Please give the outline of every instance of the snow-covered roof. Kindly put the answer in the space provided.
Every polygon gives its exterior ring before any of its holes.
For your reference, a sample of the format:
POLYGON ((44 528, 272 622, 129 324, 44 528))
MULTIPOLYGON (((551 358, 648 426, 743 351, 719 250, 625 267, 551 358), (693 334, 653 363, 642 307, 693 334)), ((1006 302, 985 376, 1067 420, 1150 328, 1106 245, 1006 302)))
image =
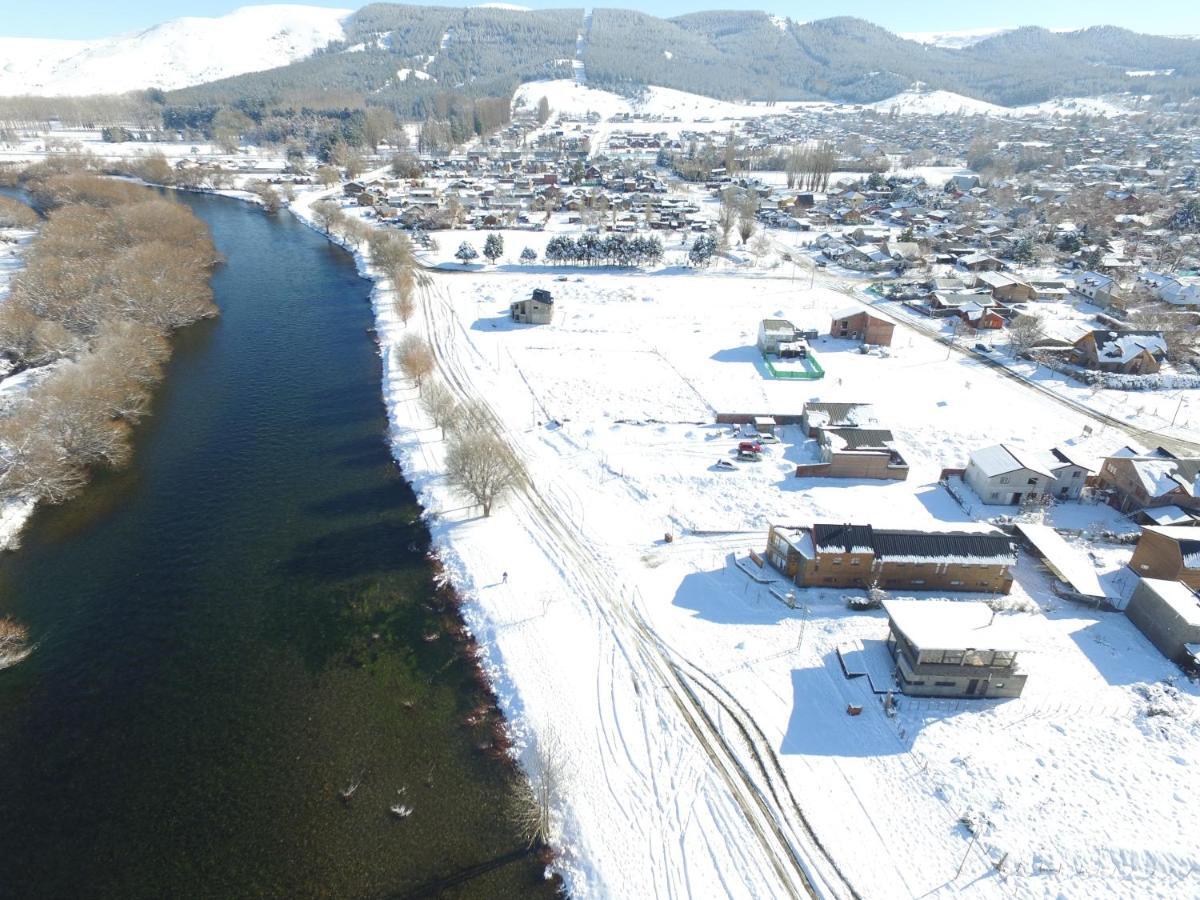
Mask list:
POLYGON ((1179 466, 1177 460, 1165 459, 1134 459, 1131 464, 1141 486, 1149 497, 1154 498, 1162 496, 1178 488, 1184 488, 1186 493, 1193 493, 1187 481, 1176 478, 1179 466))
POLYGON ((1161 507, 1149 508, 1142 510, 1142 514, 1159 526, 1165 526, 1184 525, 1193 521, 1193 516, 1185 510, 1175 505, 1169 505, 1161 507))
POLYGON ((1106 332, 1097 332, 1098 356, 1102 361, 1124 363, 1133 360, 1145 351, 1156 357, 1166 356, 1167 351, 1166 341, 1160 333, 1140 332, 1107 332, 1107 338, 1100 341, 1100 336, 1106 332))
POLYGON ((1193 627, 1200 627, 1200 597, 1189 587, 1181 582, 1161 579, 1144 578, 1140 581, 1186 622, 1193 627))
POLYGON ((964 650, 969 649, 1014 652, 1023 644, 1014 632, 1008 617, 997 614, 985 603, 942 600, 893 600, 884 601, 884 608, 894 629, 898 630, 919 650, 964 650))
POLYGON ((1101 597, 1105 596, 1094 566, 1085 554, 1070 545, 1051 527, 1046 525, 1020 523, 1016 527, 1040 553, 1049 567, 1077 593, 1091 597, 1101 597))
POLYGON ((1054 475, 1044 464, 1026 454, 1019 454, 1003 444, 999 444, 973 451, 970 456, 970 460, 985 476, 989 478, 1024 469, 1053 479, 1054 475))

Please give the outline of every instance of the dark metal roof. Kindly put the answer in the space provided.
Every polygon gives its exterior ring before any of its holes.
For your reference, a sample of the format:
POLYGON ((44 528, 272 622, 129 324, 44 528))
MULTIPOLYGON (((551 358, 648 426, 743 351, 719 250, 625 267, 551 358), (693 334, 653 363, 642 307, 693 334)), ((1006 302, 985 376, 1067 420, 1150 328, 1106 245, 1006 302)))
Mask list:
POLYGON ((819 550, 829 547, 840 547, 846 552, 850 552, 856 548, 873 547, 872 527, 868 525, 862 526, 850 525, 814 524, 812 530, 814 546, 819 550))
POLYGON ((818 550, 836 547, 847 553, 869 547, 877 557, 918 557, 939 558, 950 557, 990 559, 1015 556, 1011 540, 1004 534, 984 534, 968 532, 932 532, 901 530, 878 530, 869 525, 851 525, 813 524, 812 531, 814 544, 818 550))

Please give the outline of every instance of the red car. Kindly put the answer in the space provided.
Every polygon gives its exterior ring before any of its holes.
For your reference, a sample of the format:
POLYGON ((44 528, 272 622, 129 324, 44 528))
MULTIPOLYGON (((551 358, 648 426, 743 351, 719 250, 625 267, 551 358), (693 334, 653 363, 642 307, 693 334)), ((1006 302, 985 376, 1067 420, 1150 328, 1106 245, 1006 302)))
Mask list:
POLYGON ((756 440, 748 440, 746 441, 741 441, 738 445, 738 451, 758 454, 763 452, 763 447, 762 443, 756 440))

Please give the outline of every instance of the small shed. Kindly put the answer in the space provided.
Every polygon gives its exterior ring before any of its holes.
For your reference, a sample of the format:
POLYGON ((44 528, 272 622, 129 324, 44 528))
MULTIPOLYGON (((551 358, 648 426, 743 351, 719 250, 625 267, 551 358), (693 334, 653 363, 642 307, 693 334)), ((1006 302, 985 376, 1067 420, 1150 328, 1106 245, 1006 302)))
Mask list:
POLYGON ((548 324, 552 321, 554 309, 554 303, 551 293, 544 289, 534 289, 530 298, 513 302, 510 306, 510 314, 513 321, 526 324, 548 324))
POLYGON ((777 426, 777 422, 775 418, 770 416, 755 416, 753 422, 756 432, 760 434, 765 434, 774 435, 777 426))

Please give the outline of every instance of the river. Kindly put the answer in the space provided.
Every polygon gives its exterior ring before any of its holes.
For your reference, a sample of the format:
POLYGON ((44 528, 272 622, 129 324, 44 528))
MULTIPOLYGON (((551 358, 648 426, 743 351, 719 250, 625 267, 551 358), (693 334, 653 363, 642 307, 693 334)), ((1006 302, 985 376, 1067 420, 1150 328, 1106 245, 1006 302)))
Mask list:
POLYGON ((0 610, 26 624, 38 648, 28 660, 0 674, 0 898, 393 897, 447 892, 464 897, 554 896, 510 821, 512 776, 486 745, 490 728, 463 724, 484 698, 451 635, 456 619, 437 603, 419 507, 389 455, 367 281, 358 278, 352 258, 286 213, 274 216, 216 196, 184 195, 228 260, 212 277, 221 317, 181 331, 151 418, 138 428, 133 465, 96 479, 79 500, 34 514, 18 551, 0 557, 0 610), (413 808, 406 820, 388 812, 398 802, 413 808), (338 794, 356 779, 362 783, 347 803, 338 794))

